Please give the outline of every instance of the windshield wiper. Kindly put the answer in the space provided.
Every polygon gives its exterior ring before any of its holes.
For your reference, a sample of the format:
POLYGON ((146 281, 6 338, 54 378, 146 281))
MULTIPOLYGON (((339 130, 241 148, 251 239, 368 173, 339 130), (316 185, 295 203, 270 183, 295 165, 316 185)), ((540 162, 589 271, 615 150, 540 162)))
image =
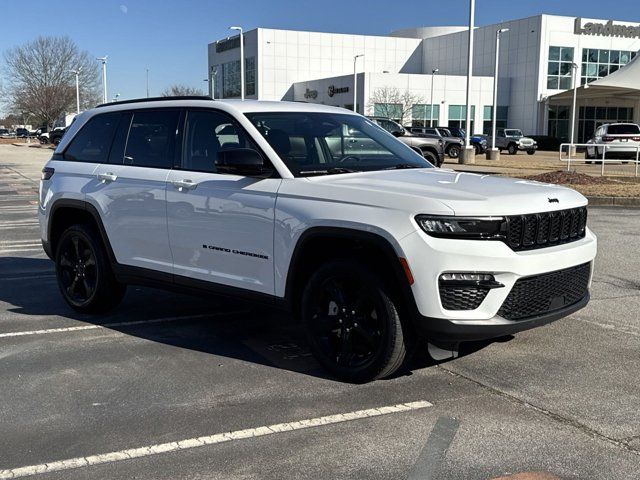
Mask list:
POLYGON ((356 170, 343 167, 332 167, 332 168, 321 170, 308 170, 299 172, 300 175, 317 175, 332 174, 351 173, 358 172, 361 170, 356 170))
POLYGON ((416 165, 405 163, 401 163, 403 164, 398 164, 385 168, 385 170, 402 169, 424 168, 416 165))

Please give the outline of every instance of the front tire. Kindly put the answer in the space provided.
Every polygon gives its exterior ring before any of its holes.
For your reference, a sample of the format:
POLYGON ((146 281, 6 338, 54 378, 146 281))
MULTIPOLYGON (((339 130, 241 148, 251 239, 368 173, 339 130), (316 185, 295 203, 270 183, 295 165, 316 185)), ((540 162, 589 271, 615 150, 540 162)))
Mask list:
POLYGON ((447 154, 450 158, 454 158, 454 159, 459 157, 461 151, 460 146, 456 145, 452 145, 447 149, 447 154))
POLYGON ((527 150, 527 154, 529 155, 533 155, 535 154, 535 150, 527 150))
POLYGON ((310 348, 318 362, 332 374, 341 379, 352 382, 365 382, 390 376, 401 368, 408 356, 405 336, 396 304, 390 290, 378 275, 358 262, 347 260, 335 260, 322 265, 311 277, 303 293, 301 313, 310 348))
POLYGON ((56 273, 59 288, 66 302, 76 311, 84 313, 96 313, 108 311, 120 303, 126 290, 126 286, 116 281, 110 266, 104 245, 95 230, 86 225, 77 224, 68 228, 63 232, 58 241, 55 255, 56 273))

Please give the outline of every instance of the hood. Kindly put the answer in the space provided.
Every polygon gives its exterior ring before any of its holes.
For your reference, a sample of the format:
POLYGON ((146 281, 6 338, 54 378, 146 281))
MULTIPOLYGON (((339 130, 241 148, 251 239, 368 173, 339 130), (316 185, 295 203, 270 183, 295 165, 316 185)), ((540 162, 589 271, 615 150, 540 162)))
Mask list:
POLYGON ((309 178, 310 182, 320 185, 332 186, 341 190, 340 196, 344 201, 371 202, 375 204, 396 203, 400 202, 413 213, 435 213, 428 210, 421 212, 436 202, 446 206, 459 216, 474 215, 514 215, 567 209, 586 205, 588 200, 579 193, 564 187, 527 180, 460 172, 442 169, 430 168, 368 172, 333 175, 309 178))

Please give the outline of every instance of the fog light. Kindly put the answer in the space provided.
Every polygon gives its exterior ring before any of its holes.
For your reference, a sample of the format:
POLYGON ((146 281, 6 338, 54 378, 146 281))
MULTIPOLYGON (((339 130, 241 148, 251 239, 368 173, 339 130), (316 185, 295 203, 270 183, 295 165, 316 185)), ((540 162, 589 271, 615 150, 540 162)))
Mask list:
POLYGON ((442 285, 453 286, 453 285, 460 286, 477 286, 490 289, 493 288, 499 288, 505 286, 501 283, 496 281, 493 274, 485 273, 457 272, 449 272, 440 274, 439 281, 442 285))
POLYGON ((440 280, 447 281, 493 281, 494 279, 493 275, 489 274, 481 273, 445 273, 440 276, 440 280))

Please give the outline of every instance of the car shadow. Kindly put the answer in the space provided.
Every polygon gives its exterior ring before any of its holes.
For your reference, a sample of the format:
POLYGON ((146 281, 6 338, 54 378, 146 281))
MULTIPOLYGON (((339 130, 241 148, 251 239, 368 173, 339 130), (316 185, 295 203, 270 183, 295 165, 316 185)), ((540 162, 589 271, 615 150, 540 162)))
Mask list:
MULTIPOLYGON (((4 332, 3 323, 12 322, 10 331, 24 331, 73 326, 78 322, 100 326, 139 338, 172 346, 291 371, 328 380, 335 380, 313 358, 308 348, 302 328, 288 313, 262 305, 253 305, 225 298, 192 296, 144 287, 130 286, 122 303, 114 310, 106 314, 90 315, 76 312, 65 303, 58 289, 53 264, 50 260, 39 258, 3 257, 0 261, 0 303, 6 303, 3 309, 13 315, 4 315, 0 320, 0 333, 4 332), (35 328, 31 320, 39 322, 35 328)), ((426 343, 406 370, 397 374, 393 378, 409 375, 415 370, 429 367, 443 362, 435 362, 426 354, 426 343)), ((472 354, 493 342, 474 342, 464 345, 459 356, 472 354)))

